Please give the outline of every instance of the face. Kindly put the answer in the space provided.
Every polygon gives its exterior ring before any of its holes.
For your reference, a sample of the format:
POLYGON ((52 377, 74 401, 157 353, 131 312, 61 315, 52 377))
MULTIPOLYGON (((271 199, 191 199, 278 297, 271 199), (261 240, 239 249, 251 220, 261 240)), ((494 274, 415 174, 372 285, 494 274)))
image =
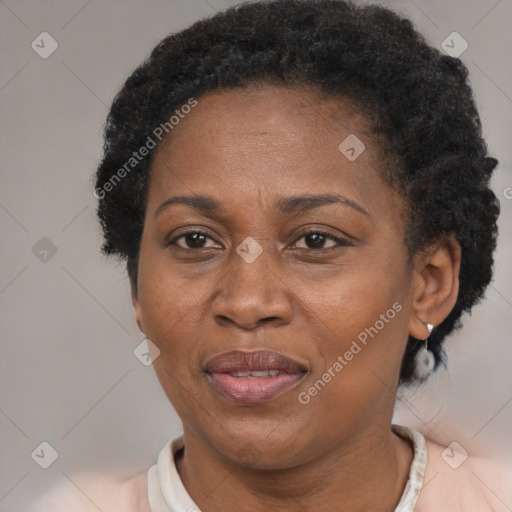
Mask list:
POLYGON ((247 463, 247 452, 257 452, 251 463, 262 468, 287 468, 333 449, 357 433, 390 422, 402 357, 409 332, 413 275, 408 262, 402 200, 380 177, 379 167, 384 165, 377 141, 370 136, 368 120, 345 100, 322 98, 313 91, 270 86, 223 90, 205 95, 159 146, 153 162, 139 261, 137 289, 132 290, 136 317, 143 332, 162 352, 153 364, 162 386, 183 422, 186 434, 193 435, 220 456, 241 464, 247 463), (362 154, 350 151, 355 136, 366 146, 362 154), (338 146, 352 133, 352 142, 343 153, 338 146))

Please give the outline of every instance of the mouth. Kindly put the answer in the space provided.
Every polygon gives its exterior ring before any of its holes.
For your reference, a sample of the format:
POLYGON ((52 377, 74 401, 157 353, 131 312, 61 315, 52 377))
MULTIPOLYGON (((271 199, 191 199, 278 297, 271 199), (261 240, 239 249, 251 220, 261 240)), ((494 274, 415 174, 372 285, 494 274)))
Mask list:
POLYGON ((303 379, 307 372, 307 367, 277 352, 268 350, 260 350, 251 352, 237 351, 232 351, 221 354, 208 361, 205 368, 205 372, 214 389, 231 401, 242 404, 256 404, 268 401, 278 397, 291 390, 303 379))

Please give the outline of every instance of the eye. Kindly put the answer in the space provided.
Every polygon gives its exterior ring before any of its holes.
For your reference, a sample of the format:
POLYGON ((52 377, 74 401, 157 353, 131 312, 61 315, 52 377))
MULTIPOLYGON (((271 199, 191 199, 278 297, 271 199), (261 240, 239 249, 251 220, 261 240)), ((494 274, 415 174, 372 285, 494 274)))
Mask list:
MULTIPOLYGON (((343 246, 350 246, 351 244, 345 240, 328 233, 317 230, 311 230, 302 234, 292 246, 293 249, 310 249, 323 250, 343 246), (300 246, 300 240, 304 240, 302 246, 300 246)), ((209 249, 219 246, 208 232, 195 230, 183 233, 175 237, 167 243, 167 246, 174 245, 183 249, 209 249)))
POLYGON ((218 246, 211 236, 207 232, 200 231, 194 230, 196 231, 190 231, 183 233, 169 241, 167 245, 175 245, 183 249, 207 249, 218 246), (209 241, 214 242, 214 245, 207 245, 209 241))
POLYGON ((316 230, 310 230, 310 231, 303 233, 295 243, 293 248, 304 249, 315 249, 319 250, 326 249, 331 249, 340 246, 350 246, 350 243, 331 234, 316 230), (298 246, 300 240, 304 239, 304 246, 298 246), (330 243, 331 244, 326 246, 326 243, 330 243))

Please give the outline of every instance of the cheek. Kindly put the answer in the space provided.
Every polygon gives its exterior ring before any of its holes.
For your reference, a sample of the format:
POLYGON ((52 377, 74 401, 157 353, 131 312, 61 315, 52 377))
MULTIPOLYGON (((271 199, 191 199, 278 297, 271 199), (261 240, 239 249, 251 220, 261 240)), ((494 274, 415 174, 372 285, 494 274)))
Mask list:
POLYGON ((160 356, 154 361, 153 366, 162 388, 182 420, 189 424, 197 414, 202 414, 201 408, 196 410, 195 404, 201 403, 201 397, 197 388, 197 379, 202 377, 197 369, 199 356, 199 342, 204 336, 203 325, 206 313, 202 308, 202 299, 204 302, 205 283, 198 284, 182 278, 169 270, 167 266, 158 266, 153 260, 153 265, 147 265, 139 280, 139 299, 146 336, 160 349, 160 356))
POLYGON ((386 327, 398 316, 396 310, 400 307, 392 307, 396 301, 402 305, 403 299, 408 289, 403 274, 391 264, 377 264, 373 261, 367 261, 362 257, 333 270, 330 275, 326 274, 322 276, 312 274, 306 279, 295 279, 295 300, 303 307, 303 311, 309 314, 331 331, 335 346, 337 341, 357 337, 359 333, 379 322, 377 327, 379 331, 384 330, 380 316, 385 314, 384 323, 386 327))
POLYGON ((407 337, 407 303, 408 283, 402 272, 392 265, 383 263, 376 265, 362 265, 352 269, 340 270, 336 278, 307 287, 300 293, 306 298, 303 310, 310 318, 309 324, 312 331, 317 331, 317 363, 307 385, 317 389, 305 388, 308 395, 322 394, 322 407, 338 407, 342 403, 355 414, 357 410, 361 410, 361 399, 376 403, 395 386, 407 337))
POLYGON ((194 341, 199 338, 201 331, 201 326, 205 319, 204 302, 204 295, 209 286, 208 282, 204 277, 200 282, 185 279, 170 268, 168 264, 160 258, 151 258, 147 257, 139 269, 139 299, 142 320, 145 330, 146 336, 158 346, 164 359, 171 364, 177 362, 178 357, 188 358, 187 354, 195 347, 194 341))

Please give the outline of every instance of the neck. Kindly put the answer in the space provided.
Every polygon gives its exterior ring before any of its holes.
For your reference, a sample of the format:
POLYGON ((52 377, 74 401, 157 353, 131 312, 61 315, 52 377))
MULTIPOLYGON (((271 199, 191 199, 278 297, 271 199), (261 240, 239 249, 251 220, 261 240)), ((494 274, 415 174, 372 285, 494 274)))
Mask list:
POLYGON ((302 510, 353 512, 366 511, 370 509, 393 512, 399 501, 406 483, 413 454, 410 444, 392 433, 388 424, 378 428, 374 426, 354 433, 349 439, 345 439, 326 453, 321 453, 314 459, 297 466, 276 470, 248 469, 222 459, 186 428, 184 432, 185 449, 184 456, 177 461, 177 467, 182 481, 190 496, 201 508, 201 512, 211 512, 221 510, 225 512, 265 510, 271 507, 284 512, 302 510))

